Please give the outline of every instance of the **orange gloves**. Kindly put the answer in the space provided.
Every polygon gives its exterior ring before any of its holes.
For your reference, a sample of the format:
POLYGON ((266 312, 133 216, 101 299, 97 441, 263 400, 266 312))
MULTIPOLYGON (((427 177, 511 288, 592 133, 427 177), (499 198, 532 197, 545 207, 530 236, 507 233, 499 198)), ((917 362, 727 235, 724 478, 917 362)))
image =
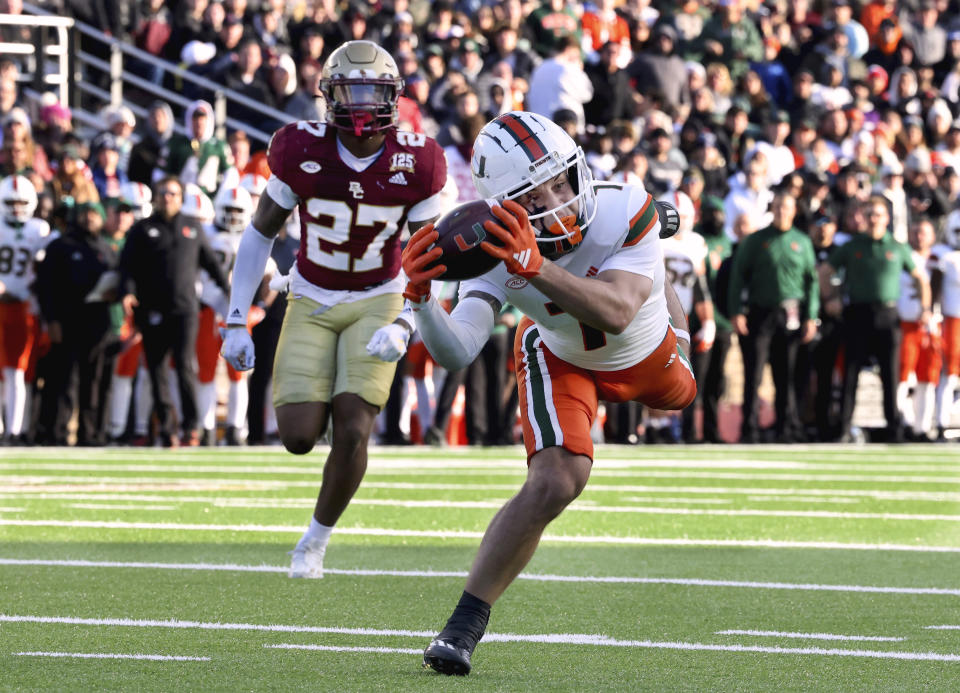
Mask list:
POLYGON ((442 249, 438 247, 430 248, 439 236, 435 229, 434 224, 430 223, 417 230, 409 240, 401 255, 401 262, 403 269, 409 280, 403 295, 414 304, 419 305, 425 304, 430 297, 430 282, 446 271, 446 266, 441 264, 425 269, 442 255, 442 249))
POLYGON ((538 275, 543 263, 543 258, 538 248, 534 231, 529 222, 526 210, 519 204, 512 200, 505 200, 502 206, 492 206, 492 213, 502 221, 503 227, 491 221, 484 222, 484 228, 502 243, 502 248, 487 241, 481 242, 481 248, 490 255, 503 261, 509 273, 530 279, 538 275))

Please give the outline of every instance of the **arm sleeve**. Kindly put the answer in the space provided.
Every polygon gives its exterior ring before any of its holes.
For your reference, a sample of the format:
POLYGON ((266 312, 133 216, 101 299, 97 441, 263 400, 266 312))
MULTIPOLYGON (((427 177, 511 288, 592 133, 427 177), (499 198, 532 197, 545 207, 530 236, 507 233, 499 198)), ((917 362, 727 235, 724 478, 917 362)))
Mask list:
POLYGON ((442 366, 450 371, 458 370, 472 363, 482 349, 494 327, 495 316, 489 303, 479 298, 469 297, 459 302, 452 313, 447 314, 435 299, 431 298, 423 308, 415 312, 416 324, 422 339, 433 357, 442 366))
POLYGON ((237 252, 233 273, 233 280, 227 318, 227 325, 246 325, 247 315, 263 276, 275 239, 265 237, 250 224, 243 232, 237 252))

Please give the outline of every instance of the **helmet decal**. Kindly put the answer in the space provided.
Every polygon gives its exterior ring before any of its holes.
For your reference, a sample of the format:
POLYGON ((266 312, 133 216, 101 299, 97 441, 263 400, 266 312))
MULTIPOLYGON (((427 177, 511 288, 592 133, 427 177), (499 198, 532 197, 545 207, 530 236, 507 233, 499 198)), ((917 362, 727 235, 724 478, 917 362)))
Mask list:
POLYGON ((524 122, 511 113, 507 113, 497 118, 493 121, 510 134, 530 158, 531 162, 537 161, 547 155, 547 151, 542 141, 524 122))

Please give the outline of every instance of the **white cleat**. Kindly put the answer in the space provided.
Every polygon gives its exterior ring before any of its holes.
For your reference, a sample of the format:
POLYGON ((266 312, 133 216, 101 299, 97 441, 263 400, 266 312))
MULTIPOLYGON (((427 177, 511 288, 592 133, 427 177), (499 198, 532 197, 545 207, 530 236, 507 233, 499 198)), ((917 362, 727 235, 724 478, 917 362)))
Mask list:
POLYGON ((293 551, 287 552, 291 557, 291 565, 289 573, 289 578, 304 578, 319 579, 323 577, 323 562, 326 546, 308 545, 302 546, 298 544, 293 551))

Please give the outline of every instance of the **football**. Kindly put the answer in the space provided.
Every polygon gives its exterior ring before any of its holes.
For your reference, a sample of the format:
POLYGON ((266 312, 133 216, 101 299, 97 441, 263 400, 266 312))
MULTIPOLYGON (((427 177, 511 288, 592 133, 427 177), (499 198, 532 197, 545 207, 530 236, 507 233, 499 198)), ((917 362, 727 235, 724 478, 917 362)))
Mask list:
POLYGON ((434 226, 439 234, 436 244, 444 252, 437 262, 447 267, 445 273, 438 278, 442 280, 462 280, 477 277, 490 270, 500 261, 484 252, 480 246, 481 242, 487 240, 497 245, 502 245, 483 228, 483 222, 490 220, 503 225, 491 212, 491 202, 484 200, 476 200, 459 206, 438 220, 434 226))

